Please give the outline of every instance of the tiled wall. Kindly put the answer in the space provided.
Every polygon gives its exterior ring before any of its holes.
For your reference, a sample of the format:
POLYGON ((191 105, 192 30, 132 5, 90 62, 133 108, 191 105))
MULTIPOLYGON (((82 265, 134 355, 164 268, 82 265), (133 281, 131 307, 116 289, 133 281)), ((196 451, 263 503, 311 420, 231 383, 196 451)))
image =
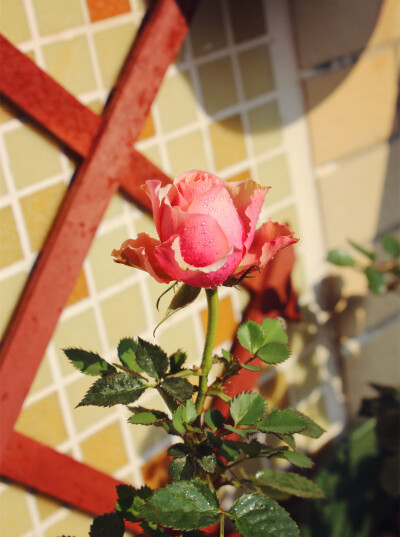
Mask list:
MULTIPOLYGON (((392 46, 377 38, 376 51, 355 73, 313 71, 314 67, 335 57, 319 46, 320 58, 308 41, 315 26, 309 19, 316 2, 293 2, 293 26, 297 31, 297 45, 293 43, 289 11, 284 1, 204 0, 176 63, 170 67, 136 147, 172 177, 189 168, 205 168, 225 178, 253 177, 259 183, 272 186, 263 215, 289 222, 300 238, 294 275, 296 288, 300 291, 304 315, 301 325, 290 328, 293 356, 278 372, 266 370, 259 388, 272 405, 297 405, 334 434, 342 424, 341 385, 328 343, 316 339, 316 328, 321 322, 311 292, 325 270, 323 260, 326 248, 344 239, 337 229, 341 204, 355 202, 356 197, 338 196, 336 184, 363 180, 363 166, 377 175, 364 179, 379 187, 390 144, 385 141, 390 131, 389 116, 394 100, 392 46), (382 101, 378 124, 360 110, 352 118, 343 111, 344 125, 333 128, 331 118, 346 105, 348 92, 356 98, 360 89, 364 92, 360 102, 367 100, 366 110, 372 113, 382 101), (295 54, 299 54, 309 112, 309 136, 295 54), (380 68, 387 83, 371 87, 363 80, 380 68), (342 129, 349 139, 347 143, 334 129, 342 129), (323 210, 321 223, 318 194, 323 210), (334 159, 335 167, 323 167, 334 159), (375 167, 365 162, 368 157, 375 167)), ((69 302, 62 315, 17 423, 17 430, 110 474, 134 484, 156 485, 163 473, 164 451, 170 440, 157 430, 128 426, 123 409, 74 408, 88 387, 88 381, 68 364, 61 350, 64 346, 81 346, 113 359, 117 342, 122 336, 137 335, 150 339, 160 315, 154 305, 163 288, 144 273, 113 264, 109 252, 126 238, 154 230, 152 220, 117 194, 112 201, 101 224, 69 302)), ((146 2, 139 0, 1 0, 1 32, 80 100, 100 114, 144 14, 146 2)), ((1 247, 0 288, 2 311, 1 330, 5 329, 33 263, 42 246, 77 162, 34 124, 4 103, 0 111, 0 217, 1 247)), ((60 534, 87 535, 90 518, 12 483, 0 484, 1 527, 9 537, 54 537, 60 534)), ((182 345, 193 361, 199 360, 204 335, 205 297, 158 329, 156 340, 170 352, 182 345), (179 343, 171 334, 179 333, 179 343)), ((248 297, 244 291, 222 290, 222 320, 217 343, 228 348, 248 297)), ((362 192, 360 210, 367 210, 372 186, 368 185, 362 192)), ((160 404, 151 393, 146 404, 160 404)))

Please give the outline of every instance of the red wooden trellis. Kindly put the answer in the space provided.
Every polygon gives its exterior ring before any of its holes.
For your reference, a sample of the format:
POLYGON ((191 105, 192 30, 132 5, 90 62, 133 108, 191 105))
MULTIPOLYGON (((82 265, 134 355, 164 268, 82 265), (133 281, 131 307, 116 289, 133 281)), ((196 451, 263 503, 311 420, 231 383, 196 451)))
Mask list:
MULTIPOLYGON (((148 201, 139 186, 148 178, 156 178, 165 183, 171 179, 133 148, 168 65, 173 61, 185 37, 198 0, 158 0, 142 28, 103 118, 96 116, 0 35, 0 52, 2 63, 0 92, 54 135, 59 140, 84 159, 70 187, 44 247, 33 270, 3 342, 0 358, 0 412, 1 418, 0 471, 2 475, 91 513, 105 512, 111 509, 114 501, 116 480, 13 430, 21 408, 62 310, 72 290, 103 214, 113 194, 120 188, 136 202, 148 208, 148 201)), ((261 289, 274 288, 278 298, 277 311, 290 313, 293 303, 289 277, 294 260, 291 248, 286 255, 287 272, 274 271, 275 262, 257 280, 261 289)), ((261 293, 247 314, 251 317, 267 313, 262 310, 261 293)), ((255 379, 253 375, 240 381, 253 386, 255 379)))

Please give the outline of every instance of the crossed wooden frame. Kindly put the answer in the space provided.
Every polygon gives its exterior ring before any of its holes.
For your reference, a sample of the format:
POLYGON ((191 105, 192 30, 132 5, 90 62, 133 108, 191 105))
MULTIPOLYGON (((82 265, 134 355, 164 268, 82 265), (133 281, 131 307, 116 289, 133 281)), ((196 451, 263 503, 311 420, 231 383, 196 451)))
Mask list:
MULTIPOLYGON (((134 144, 139 135, 167 68, 172 63, 184 40, 198 0, 157 0, 144 22, 125 65, 116 88, 102 118, 93 113, 4 38, 0 34, 0 53, 2 60, 0 92, 15 105, 39 123, 83 160, 70 186, 44 246, 33 269, 3 342, 0 353, 0 405, 1 427, 0 450, 0 474, 6 477, 92 514, 110 511, 115 500, 115 487, 119 482, 111 477, 24 435, 14 431, 14 425, 62 311, 70 295, 103 214, 115 192, 120 188, 131 200, 149 210, 149 202, 140 187, 148 178, 157 179, 166 185, 171 179, 135 149, 134 144)), ((277 270, 274 262, 249 288, 257 298, 251 304, 245 317, 258 319, 268 313, 286 313, 289 317, 296 318, 295 299, 290 282, 290 274, 294 261, 292 248, 281 252, 279 266, 285 270, 277 270), (264 289, 274 293, 276 311, 265 310, 264 289)), ((253 387, 256 377, 255 373, 248 372, 241 379, 241 389, 253 387)), ((140 533, 139 525, 129 524, 130 529, 140 533)))

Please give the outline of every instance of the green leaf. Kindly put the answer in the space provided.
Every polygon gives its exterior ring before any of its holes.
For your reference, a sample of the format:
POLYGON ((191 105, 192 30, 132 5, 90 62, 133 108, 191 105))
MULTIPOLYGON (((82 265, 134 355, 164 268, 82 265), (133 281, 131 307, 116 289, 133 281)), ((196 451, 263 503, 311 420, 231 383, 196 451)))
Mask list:
POLYGON ((173 414, 173 425, 177 432, 181 434, 185 434, 186 433, 186 429, 184 425, 183 418, 182 419, 183 408, 179 405, 173 414))
POLYGON ((253 432, 257 432, 257 429, 251 429, 253 430, 245 429, 240 429, 230 426, 232 425, 226 424, 224 426, 226 430, 228 430, 233 433, 243 437, 247 437, 249 435, 255 433, 253 432))
POLYGON ((253 494, 244 494, 235 501, 228 513, 228 515, 234 522, 237 529, 243 537, 298 537, 299 533, 298 528, 287 512, 272 499, 253 494))
POLYGON ((230 414, 234 421, 235 427, 239 425, 250 425, 260 420, 265 414, 267 406, 263 398, 258 393, 252 392, 242 392, 232 399, 230 406, 230 414))
POLYGON ((211 490, 207 484, 196 480, 191 481, 177 481, 156 491, 143 508, 141 515, 148 521, 157 523, 167 527, 179 530, 188 530, 204 528, 217 522, 221 514, 217 495, 211 490))
POLYGON ((189 456, 174 458, 170 463, 168 469, 169 474, 174 481, 185 480, 189 480, 194 477, 196 468, 193 459, 189 456))
POLYGON ((167 377, 160 386, 164 389, 174 398, 183 403, 192 397, 194 389, 191 383, 187 380, 183 378, 167 377))
POLYGON ((187 356, 185 352, 179 350, 175 353, 169 357, 170 365, 170 370, 171 374, 173 374, 177 373, 182 370, 181 369, 187 358, 187 356))
POLYGON ((373 251, 369 250, 366 249, 357 243, 350 239, 348 239, 348 242, 352 247, 372 261, 374 261, 376 257, 375 253, 373 251))
POLYGON ((111 534, 114 537, 124 537, 125 527, 124 522, 119 514, 114 512, 110 512, 103 515, 97 516, 94 520, 90 528, 89 537, 110 537, 111 534))
POLYGON ((77 406, 86 406, 90 405, 107 407, 119 404, 127 404, 135 402, 142 394, 146 387, 142 381, 125 373, 117 373, 107 377, 101 378, 92 385, 83 399, 77 406))
POLYGON ((200 444, 196 449, 195 453, 195 457, 197 461, 204 470, 209 473, 213 473, 216 467, 217 461, 215 454, 210 446, 206 444, 200 444))
POLYGON ((155 328, 154 333, 160 325, 168 319, 172 315, 181 309, 191 304, 198 296, 201 290, 201 287, 193 287, 185 283, 180 286, 178 290, 175 294, 164 316, 155 328))
POLYGON ((270 470, 260 470, 255 477, 257 482, 261 484, 265 484, 273 488, 299 497, 308 498, 324 498, 325 496, 324 492, 313 482, 302 476, 294 473, 270 470))
POLYGON ((190 423, 194 421, 197 416, 197 414, 195 406, 191 399, 187 399, 185 407, 183 407, 183 413, 182 415, 183 419, 186 423, 190 423))
POLYGON ((175 443, 168 448, 167 453, 169 456, 176 457, 184 457, 190 453, 190 450, 188 446, 182 443, 175 443))
POLYGON ((266 363, 271 364, 276 364, 281 363, 287 359, 290 355, 290 348, 285 344, 277 342, 270 342, 265 345, 257 351, 257 355, 260 359, 266 363))
POLYGON ((265 338, 265 334, 263 328, 257 323, 253 321, 247 321, 240 326, 237 332, 237 337, 242 346, 252 354, 254 354, 264 343, 265 338))
POLYGON ((261 367, 253 365, 242 363, 244 364, 240 364, 241 367, 245 369, 253 372, 260 371, 261 369, 261 367))
POLYGON ((364 272, 365 272, 368 282, 369 289, 375 294, 380 295, 378 294, 383 294, 386 290, 386 286, 384 274, 379 270, 371 266, 365 268, 364 272))
POLYGON ((266 335, 264 342, 264 344, 274 342, 285 344, 289 343, 288 342, 288 336, 285 330, 283 323, 279 319, 275 319, 267 317, 265 317, 262 322, 262 326, 266 335))
POLYGON ((165 352, 158 346, 144 340, 138 337, 138 344, 136 354, 137 363, 150 377, 158 379, 163 378, 168 368, 169 361, 165 352))
POLYGON ((115 373, 116 371, 115 367, 110 364, 98 355, 98 354, 77 348, 68 348, 63 350, 66 355, 75 368, 87 375, 96 376, 103 376, 109 374, 115 373))
POLYGON ((231 353, 224 349, 221 350, 221 351, 224 358, 229 363, 233 361, 234 357, 231 353))
POLYGON ((349 251, 343 248, 339 248, 331 250, 328 254, 327 259, 330 263, 339 266, 354 266, 356 263, 356 261, 349 251))
POLYGON ((312 460, 301 452, 286 450, 276 455, 277 458, 281 458, 286 460, 292 464, 300 468, 312 468, 314 464, 312 460))
POLYGON ((136 424, 147 425, 151 425, 157 423, 159 423, 164 420, 168 419, 168 415, 162 411, 152 410, 148 410, 144 409, 140 412, 135 412, 135 415, 129 418, 129 423, 136 424))
POLYGON ((118 499, 115 507, 117 512, 121 513, 123 517, 132 522, 137 522, 138 517, 141 510, 148 499, 153 494, 153 490, 146 486, 137 489, 128 485, 122 484, 116 486, 118 499))
POLYGON ((118 349, 118 356, 122 364, 126 367, 138 373, 139 373, 143 370, 138 366, 136 359, 136 355, 137 343, 133 338, 124 338, 119 342, 118 349))
MULTIPOLYGON (((283 441, 284 442, 294 450, 296 449, 296 444, 293 435, 287 434, 276 434, 276 437, 283 441)), ((301 433, 304 434, 304 432, 301 433)))
POLYGON ((307 428, 307 422, 300 416, 290 410, 273 409, 267 417, 257 423, 257 428, 263 432, 290 434, 297 433, 303 431, 307 428))
POLYGON ((382 239, 382 245, 385 251, 394 259, 400 256, 400 243, 396 238, 395 236, 391 235, 385 235, 382 239))
POLYGON ((296 414, 300 417, 305 421, 307 425, 306 429, 300 432, 301 435, 308 437, 318 439, 326 430, 321 427, 310 418, 301 412, 294 408, 289 408, 290 411, 296 414))
POLYGON ((214 432, 219 429, 224 425, 225 419, 221 412, 217 409, 207 409, 204 415, 204 420, 205 422, 214 432))

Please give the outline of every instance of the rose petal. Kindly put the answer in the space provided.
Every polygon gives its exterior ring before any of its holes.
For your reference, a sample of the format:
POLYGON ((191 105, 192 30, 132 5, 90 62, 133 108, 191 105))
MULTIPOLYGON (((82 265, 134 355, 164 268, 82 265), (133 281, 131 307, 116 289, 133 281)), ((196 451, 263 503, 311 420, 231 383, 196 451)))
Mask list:
POLYGON ((174 180, 174 184, 187 202, 189 204, 196 198, 200 196, 215 186, 223 183, 222 179, 210 173, 197 170, 190 170, 180 175, 174 180))
POLYGON ((248 252, 244 257, 234 274, 238 276, 244 272, 253 265, 257 265, 261 267, 265 266, 280 250, 298 241, 293 235, 293 231, 287 226, 269 220, 256 230, 253 241, 248 252))
POLYGON ((270 187, 262 187, 249 178, 243 181, 234 181, 226 183, 226 188, 230 195, 239 216, 244 226, 245 234, 246 238, 244 244, 244 252, 247 252, 253 241, 256 226, 262 207, 265 197, 270 187))
POLYGON ((144 190, 150 199, 152 205, 153 217, 156 228, 160 237, 160 224, 161 210, 160 212, 161 201, 160 197, 161 191, 161 182, 158 180, 148 180, 143 187, 144 190))
POLYGON ((223 184, 219 184, 203 194, 196 197, 190 205, 188 209, 190 213, 205 214, 209 215, 215 219, 219 224, 227 237, 230 245, 238 249, 243 250, 244 231, 243 225, 230 196, 223 184))
POLYGON ((160 283, 168 283, 173 279, 161 268, 156 259, 155 255, 155 248, 160 244, 159 240, 152 238, 145 233, 140 233, 136 239, 130 239, 123 242, 119 250, 113 250, 112 253, 115 262, 138 268, 147 272, 160 283))
POLYGON ((162 243, 155 248, 155 256, 161 268, 168 271, 172 278, 196 287, 215 288, 223 283, 232 272, 238 264, 241 258, 241 251, 234 249, 232 253, 213 264, 206 267, 197 268, 186 264, 180 250, 179 237, 175 236, 170 238, 167 242, 162 243))

